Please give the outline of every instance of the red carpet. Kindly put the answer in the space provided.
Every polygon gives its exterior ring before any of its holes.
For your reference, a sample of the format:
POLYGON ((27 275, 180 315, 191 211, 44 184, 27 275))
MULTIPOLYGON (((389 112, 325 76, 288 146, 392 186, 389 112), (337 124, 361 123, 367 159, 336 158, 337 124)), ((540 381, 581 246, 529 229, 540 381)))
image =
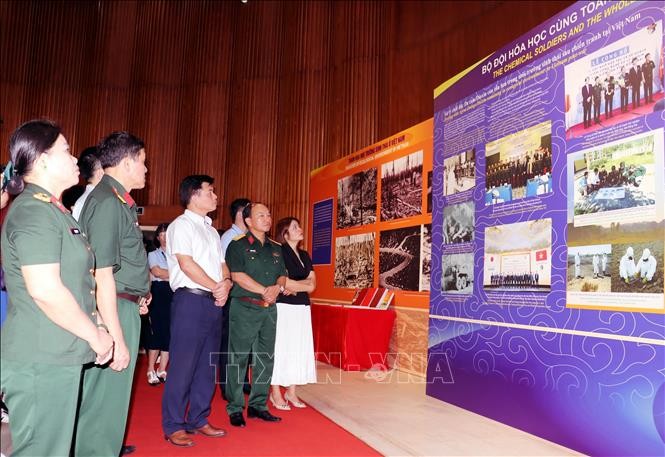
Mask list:
POLYGON ((188 448, 178 448, 165 441, 161 427, 161 397, 164 386, 152 387, 146 383, 146 356, 139 356, 136 372, 133 401, 129 418, 127 443, 138 446, 136 452, 131 455, 137 457, 150 455, 169 456, 351 456, 370 456, 381 455, 373 449, 310 407, 303 409, 294 408, 290 411, 276 411, 270 404, 272 413, 283 418, 280 423, 268 423, 255 419, 247 419, 247 426, 243 428, 231 427, 225 410, 226 402, 222 401, 218 388, 215 393, 210 420, 211 424, 225 429, 229 435, 221 438, 209 438, 194 434, 195 446, 188 448))
POLYGON ((634 109, 632 107, 632 102, 629 98, 629 111, 621 114, 620 107, 613 109, 611 118, 605 120, 604 107, 604 101, 601 109, 601 124, 592 123, 590 127, 584 129, 583 122, 573 126, 567 131, 566 139, 576 138, 607 127, 638 118, 653 112, 655 103, 662 99, 664 95, 662 91, 653 95, 654 103, 645 104, 642 93, 641 106, 634 109))

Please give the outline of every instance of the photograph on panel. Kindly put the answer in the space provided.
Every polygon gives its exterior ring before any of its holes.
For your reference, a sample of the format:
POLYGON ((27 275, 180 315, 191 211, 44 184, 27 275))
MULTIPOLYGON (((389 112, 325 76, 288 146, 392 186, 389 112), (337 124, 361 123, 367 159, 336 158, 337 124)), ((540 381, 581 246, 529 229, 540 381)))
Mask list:
POLYGON ((441 286, 444 293, 471 295, 473 291, 474 275, 474 257, 472 252, 467 253, 462 253, 442 255, 442 277, 441 286))
POLYGON ((617 254, 610 264, 610 269, 613 279, 611 292, 628 293, 662 294, 664 290, 664 276, 663 272, 664 248, 665 241, 661 238, 648 241, 630 243, 614 244, 613 248, 617 254))
POLYGON ((654 220, 656 216, 658 176, 662 179, 663 129, 659 129, 598 146, 568 155, 568 198, 569 220, 571 216, 575 226, 594 225, 611 221, 624 223, 631 222, 642 222, 654 220))
POLYGON ((386 163, 381 166, 381 221, 393 220, 422 214, 423 168, 423 151, 421 150, 408 155, 386 163))
POLYGON ((433 172, 431 171, 430 170, 427 174, 427 213, 432 213, 432 180, 433 172))
POLYGON ((564 77, 565 97, 563 102, 565 113, 566 139, 571 139, 643 116, 663 109, 662 56, 662 38, 663 34, 662 21, 656 21, 644 26, 643 28, 573 62, 564 67, 564 77))
POLYGON ((551 181, 552 147, 552 133, 551 121, 546 121, 491 142, 486 145, 486 191, 485 206, 551 193, 553 187, 551 181))
POLYGON ((380 233, 379 248, 379 286, 396 290, 419 291, 420 272, 421 226, 416 226, 383 231, 380 233))
POLYGON ((337 228, 342 229, 376 223, 377 197, 377 168, 372 168, 345 177, 338 180, 337 185, 338 192, 337 207, 337 228))
POLYGON ((421 257, 420 280, 420 291, 430 291, 431 270, 432 240, 432 224, 422 224, 421 239, 421 257))
POLYGON ((549 291, 551 287, 551 263, 552 219, 539 219, 537 220, 487 227, 485 231, 484 268, 483 287, 487 290, 535 291, 549 291))
POLYGON ((450 196, 471 189, 475 186, 475 156, 477 155, 474 148, 448 158, 444 159, 444 173, 443 177, 444 189, 444 196, 450 196))
POLYGON ((609 243, 600 245, 578 246, 572 246, 568 247, 567 263, 567 291, 596 293, 610 292, 612 279, 611 271, 612 253, 612 247, 609 243))
POLYGON ((336 238, 335 247, 336 245, 335 264, 334 287, 341 288, 364 288, 373 287, 374 281, 374 262, 375 234, 373 232, 336 238))
POLYGON ((445 206, 443 210, 443 240, 444 244, 454 244, 471 242, 474 238, 475 218, 475 204, 472 200, 467 202, 445 206))

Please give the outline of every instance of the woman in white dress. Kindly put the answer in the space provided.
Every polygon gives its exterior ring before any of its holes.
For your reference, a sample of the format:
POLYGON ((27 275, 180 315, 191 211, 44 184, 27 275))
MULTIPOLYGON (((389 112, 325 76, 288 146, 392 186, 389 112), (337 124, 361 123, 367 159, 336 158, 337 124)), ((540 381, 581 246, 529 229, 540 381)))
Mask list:
POLYGON ((281 410, 290 410, 289 403, 298 408, 304 408, 306 405, 300 401, 296 393, 296 386, 316 382, 316 375, 309 294, 316 288, 316 280, 309 254, 297 247, 303 239, 304 233, 297 218, 290 217, 279 220, 276 229, 276 240, 281 243, 283 257, 288 273, 286 288, 290 294, 279 296, 277 300, 277 317, 273 373, 271 382, 272 388, 270 400, 274 407, 281 410), (287 387, 283 396, 280 386, 287 387))

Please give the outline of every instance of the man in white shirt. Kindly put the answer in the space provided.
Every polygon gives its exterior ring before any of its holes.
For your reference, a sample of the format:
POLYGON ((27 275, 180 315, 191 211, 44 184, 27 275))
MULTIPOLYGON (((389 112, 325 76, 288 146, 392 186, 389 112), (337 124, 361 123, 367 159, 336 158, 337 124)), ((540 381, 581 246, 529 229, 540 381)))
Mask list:
MULTIPOLYGON (((233 200, 229 207, 230 214, 232 222, 232 226, 221 235, 221 251, 222 259, 225 258, 228 245, 237 237, 246 233, 247 229, 242 214, 244 209, 251 201, 246 198, 238 198, 233 200)), ((229 300, 223 310, 222 332, 225 337, 221 339, 219 365, 219 385, 222 398, 226 399, 225 390, 227 382, 227 373, 226 366, 228 362, 228 342, 229 328, 230 302, 229 300)), ((243 388, 246 393, 249 393, 251 388, 249 382, 247 372, 243 388)))
POLYGON ((167 230, 167 258, 169 270, 169 281, 174 293, 171 314, 170 364, 169 373, 162 400, 162 424, 166 440, 177 446, 189 447, 195 444, 187 433, 196 433, 210 437, 220 437, 226 434, 224 430, 213 427, 208 421, 211 401, 215 387, 216 373, 211 361, 219 349, 222 336, 222 310, 232 284, 228 270, 221 255, 220 239, 207 214, 217 209, 217 199, 212 184, 214 179, 205 175, 195 175, 184 178, 179 189, 181 204, 186 208, 185 212, 171 223, 167 230))
POLYGON ((85 149, 79 158, 77 164, 78 165, 81 177, 86 180, 87 184, 84 192, 77 200, 72 208, 72 216, 78 221, 82 209, 86 200, 96 185, 97 185, 104 175, 104 171, 97 155, 97 148, 93 146, 85 149))

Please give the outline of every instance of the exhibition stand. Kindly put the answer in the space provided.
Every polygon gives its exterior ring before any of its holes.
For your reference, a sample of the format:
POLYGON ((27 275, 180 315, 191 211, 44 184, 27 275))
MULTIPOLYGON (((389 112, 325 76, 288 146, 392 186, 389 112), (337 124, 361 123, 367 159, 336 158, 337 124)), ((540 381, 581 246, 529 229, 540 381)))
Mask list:
POLYGON ((314 345, 317 360, 341 368, 346 371, 355 371, 366 370, 378 365, 382 367, 385 363, 396 314, 394 310, 382 310, 363 308, 357 308, 339 305, 311 304, 314 345))

